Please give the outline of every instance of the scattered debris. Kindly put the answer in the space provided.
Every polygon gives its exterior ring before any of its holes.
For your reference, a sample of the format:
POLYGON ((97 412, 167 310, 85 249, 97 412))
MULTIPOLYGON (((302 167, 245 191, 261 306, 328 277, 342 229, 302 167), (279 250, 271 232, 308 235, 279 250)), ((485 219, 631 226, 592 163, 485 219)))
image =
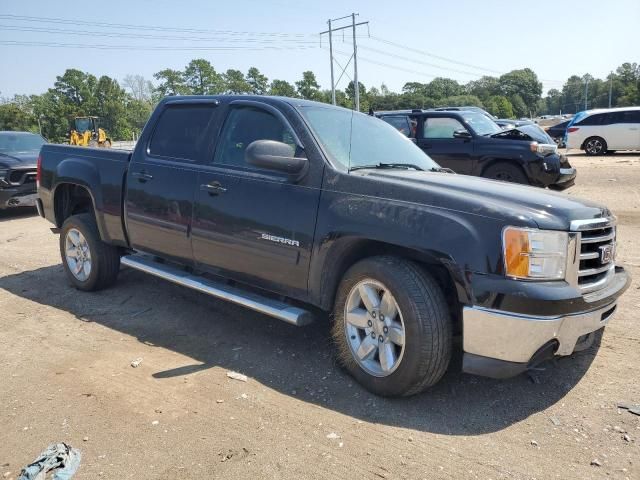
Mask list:
POLYGON ((595 459, 593 459, 590 463, 590 465, 599 467, 603 465, 602 464, 597 458, 595 459))
POLYGON ((51 444, 46 450, 41 453, 35 461, 24 468, 21 472, 17 480, 39 480, 45 478, 47 472, 56 470, 52 477, 52 480, 67 480, 71 479, 79 467, 81 459, 81 452, 65 443, 60 443, 56 444, 51 444))
POLYGON ((537 447, 538 447, 538 442, 534 440, 531 440, 530 442, 532 446, 537 447))
POLYGON ((244 399, 248 399, 248 395, 246 393, 242 393, 239 398, 244 399))
POLYGON ((340 436, 333 432, 332 432, 328 434, 327 433, 326 438, 331 439, 339 439, 340 437, 340 436))
POLYGON ((143 360, 142 358, 138 358, 132 361, 131 362, 131 367, 136 368, 141 365, 141 364, 143 360))
POLYGON ((623 438, 626 442, 631 442, 631 439, 629 435, 624 433, 623 438))
POLYGON ((247 382, 247 376, 243 374, 234 371, 230 371, 228 372, 227 373, 227 377, 240 381, 245 382, 247 382))
POLYGON ((216 402, 217 403, 219 404, 224 403, 224 400, 222 399, 217 399, 216 402))
POLYGON ((89 441, 89 437, 88 436, 84 436, 86 437, 83 437, 83 441, 85 442, 89 441))
POLYGON ((159 424, 159 421, 157 420, 155 420, 150 424, 154 425, 154 426, 159 424))
POLYGON ((560 420, 557 417, 553 416, 551 418, 550 416, 550 421, 556 426, 560 426, 561 424, 560 420))
POLYGON ((627 431, 622 428, 618 426, 615 426, 614 425, 613 430, 619 433, 627 433, 625 432, 627 431))

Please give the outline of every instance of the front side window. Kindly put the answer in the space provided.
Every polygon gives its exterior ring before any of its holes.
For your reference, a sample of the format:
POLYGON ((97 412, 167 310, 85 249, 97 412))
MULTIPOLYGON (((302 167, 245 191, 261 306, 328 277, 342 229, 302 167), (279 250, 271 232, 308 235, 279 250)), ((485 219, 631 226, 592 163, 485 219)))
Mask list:
POLYGON ((433 117, 431 118, 425 118, 423 134, 423 138, 436 139, 454 139, 454 131, 465 130, 467 129, 456 119, 448 117, 433 117))
POLYGON ((243 167, 250 167, 245 160, 245 149, 253 142, 257 140, 272 140, 284 143, 291 147, 291 156, 295 156, 296 145, 293 135, 289 129, 282 121, 272 114, 259 108, 249 107, 236 107, 231 110, 225 122, 215 154, 214 163, 243 167))
POLYGON ((388 123, 399 131, 399 132, 408 137, 412 136, 412 130, 410 121, 408 116, 385 116, 381 117, 384 121, 388 123))
POLYGON ((167 107, 161 115, 158 121, 149 144, 149 154, 154 156, 163 157, 184 161, 202 161, 205 157, 212 140, 210 130, 215 105, 176 105, 167 107))
POLYGON ((414 165, 424 170, 439 167, 436 163, 410 140, 386 122, 374 117, 342 108, 313 106, 300 108, 301 113, 307 121, 319 143, 333 162, 347 169, 372 165, 400 163, 414 165))

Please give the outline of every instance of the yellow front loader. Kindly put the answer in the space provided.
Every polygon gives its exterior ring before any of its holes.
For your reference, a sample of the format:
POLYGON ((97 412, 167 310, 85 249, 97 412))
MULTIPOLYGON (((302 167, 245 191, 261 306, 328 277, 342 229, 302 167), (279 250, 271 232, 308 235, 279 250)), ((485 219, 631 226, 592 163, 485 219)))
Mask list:
POLYGON ((69 144, 73 145, 89 147, 99 147, 110 148, 112 143, 111 140, 103 129, 98 127, 99 117, 89 116, 87 117, 75 117, 74 122, 75 128, 70 131, 69 144))

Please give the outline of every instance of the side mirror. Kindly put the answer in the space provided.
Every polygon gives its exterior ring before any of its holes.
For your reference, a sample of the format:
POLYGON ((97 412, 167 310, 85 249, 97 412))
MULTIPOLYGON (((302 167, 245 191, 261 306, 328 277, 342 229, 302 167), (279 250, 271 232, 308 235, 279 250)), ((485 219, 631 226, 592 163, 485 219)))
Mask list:
POLYGON ((471 133, 466 130, 457 130, 453 132, 453 137, 456 138, 467 139, 471 139, 472 137, 471 133))
POLYGON ((306 172, 308 165, 308 161, 306 158, 294 157, 291 146, 281 142, 270 140, 256 140, 249 145, 245 151, 245 159, 248 164, 261 168, 275 171, 287 174, 295 179, 301 178, 306 172))

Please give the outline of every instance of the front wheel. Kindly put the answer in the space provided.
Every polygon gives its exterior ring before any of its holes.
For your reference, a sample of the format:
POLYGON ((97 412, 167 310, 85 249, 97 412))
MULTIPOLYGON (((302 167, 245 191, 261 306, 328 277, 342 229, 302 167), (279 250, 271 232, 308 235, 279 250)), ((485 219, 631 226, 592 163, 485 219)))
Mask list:
POLYGON ((529 180, 523 170, 519 166, 504 162, 498 162, 490 166, 484 171, 482 176, 486 178, 508 182, 523 184, 529 184, 529 180))
POLYGON ((340 362, 358 382, 371 392, 384 396, 406 396, 416 394, 438 382, 447 369, 451 357, 452 327, 448 306, 441 290, 435 280, 416 264, 401 258, 382 256, 363 260, 351 267, 342 280, 336 297, 334 322, 332 331, 340 362))
POLYGON ((115 282, 119 271, 120 263, 120 256, 117 248, 105 243, 101 240, 95 219, 92 214, 84 213, 68 217, 63 224, 60 236, 60 249, 63 265, 68 278, 72 285, 81 290, 88 291, 98 290, 109 286, 115 282))

